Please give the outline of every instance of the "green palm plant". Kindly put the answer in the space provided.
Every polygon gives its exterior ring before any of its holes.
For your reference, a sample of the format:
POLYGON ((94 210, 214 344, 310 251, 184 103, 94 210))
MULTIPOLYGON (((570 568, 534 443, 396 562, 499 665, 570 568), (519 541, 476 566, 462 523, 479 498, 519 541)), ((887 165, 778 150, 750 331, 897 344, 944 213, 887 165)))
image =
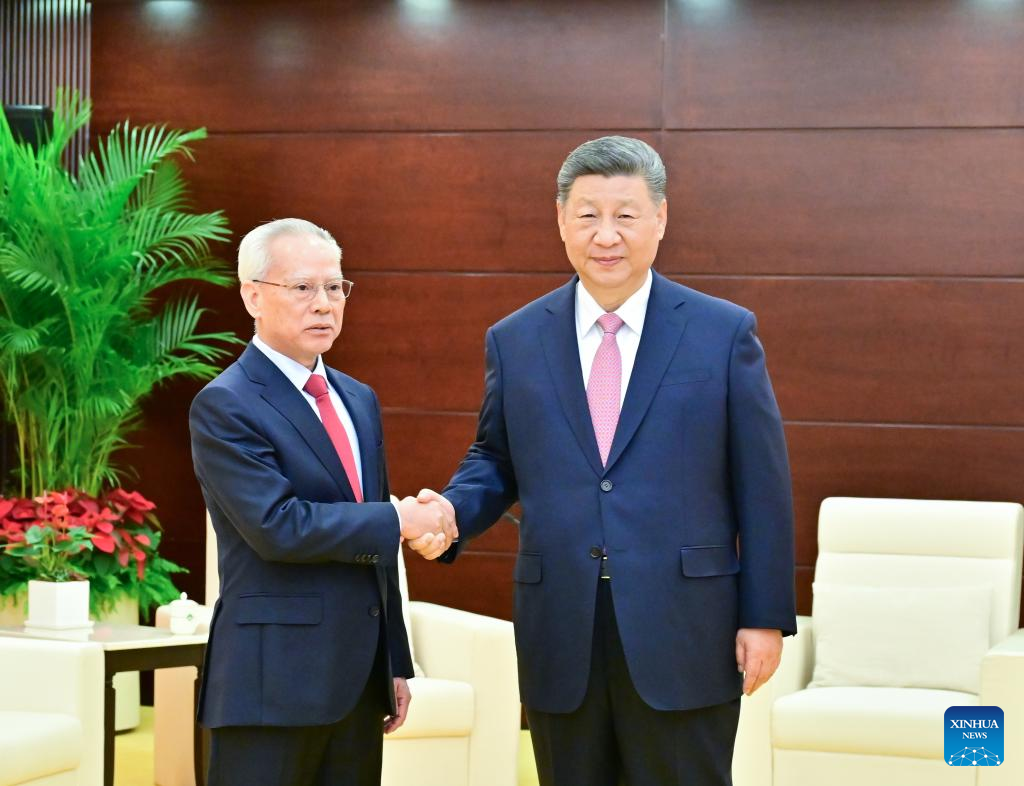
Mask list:
POLYGON ((191 157, 190 143, 205 138, 205 129, 184 132, 155 127, 118 126, 79 164, 76 176, 61 166, 63 152, 76 133, 88 123, 92 105, 74 92, 58 92, 50 138, 35 149, 16 140, 0 112, 0 404, 16 435, 17 476, 21 497, 71 486, 92 495, 118 482, 119 470, 113 457, 140 420, 140 402, 156 386, 174 377, 212 378, 219 370, 215 364, 238 339, 228 332, 200 333, 198 324, 203 311, 194 295, 166 297, 164 288, 187 281, 227 285, 232 279, 211 253, 211 243, 227 240, 229 233, 223 213, 189 213, 186 186, 175 157, 191 157))

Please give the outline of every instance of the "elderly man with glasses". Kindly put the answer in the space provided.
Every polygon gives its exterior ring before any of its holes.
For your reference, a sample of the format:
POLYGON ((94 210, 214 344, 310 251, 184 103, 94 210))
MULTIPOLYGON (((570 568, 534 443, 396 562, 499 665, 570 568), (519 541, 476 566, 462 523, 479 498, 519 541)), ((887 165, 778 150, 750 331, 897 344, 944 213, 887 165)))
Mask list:
POLYGON ((190 412, 193 461, 217 537, 221 594, 214 612, 199 709, 200 721, 213 731, 208 784, 367 786, 380 783, 382 736, 403 724, 411 697, 405 678, 412 677, 412 663, 402 614, 396 564, 402 538, 428 559, 438 556, 456 537, 453 520, 437 502, 390 501, 379 404, 373 389, 324 364, 323 357, 340 333, 352 283, 342 277, 340 248, 328 231, 301 219, 282 219, 255 228, 242 240, 237 258, 242 300, 255 322, 255 337, 238 359, 197 395, 190 412))

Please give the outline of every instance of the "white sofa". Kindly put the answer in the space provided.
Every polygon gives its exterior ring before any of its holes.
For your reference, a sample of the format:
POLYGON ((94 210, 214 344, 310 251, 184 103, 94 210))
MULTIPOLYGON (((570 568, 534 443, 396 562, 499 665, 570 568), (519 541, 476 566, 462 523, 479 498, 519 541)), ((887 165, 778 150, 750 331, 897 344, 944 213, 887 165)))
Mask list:
MULTIPOLYGON (((933 786, 973 784, 995 786, 1024 783, 1024 630, 1017 630, 1020 605, 1024 511, 1019 504, 917 500, 829 498, 820 507, 815 585, 887 589, 882 598, 920 591, 922 599, 938 595, 929 589, 951 589, 965 594, 979 587, 991 586, 990 604, 980 625, 987 638, 975 661, 960 663, 962 672, 975 675, 977 691, 871 686, 808 687, 815 669, 815 617, 799 617, 799 635, 786 639, 781 667, 766 687, 744 702, 733 768, 735 786, 933 786), (947 766, 943 758, 943 715, 948 706, 997 705, 1005 712, 1005 765, 967 769, 947 766)), ((905 653, 923 673, 936 658, 934 650, 905 653)), ((945 606, 929 611, 938 619, 948 619, 945 606)), ((954 625, 971 622, 962 616, 948 623, 954 625)))
MULTIPOLYGON (((424 674, 409 681, 413 697, 407 721, 401 729, 385 737, 381 786, 516 786, 520 711, 514 637, 510 622, 427 603, 409 602, 403 562, 400 558, 400 576, 415 659, 424 674)), ((157 786, 195 786, 189 721, 194 715, 193 691, 195 668, 158 670, 155 674, 155 778, 157 786)), ((218 591, 216 540, 208 521, 207 544, 206 605, 200 608, 200 630, 207 630, 218 591)), ((156 615, 157 626, 169 626, 169 609, 161 606, 156 615)))
POLYGON ((0 786, 100 786, 103 775, 103 754, 104 670, 102 649, 97 644, 16 638, 0 636, 0 671, 3 681, 0 691, 0 786))

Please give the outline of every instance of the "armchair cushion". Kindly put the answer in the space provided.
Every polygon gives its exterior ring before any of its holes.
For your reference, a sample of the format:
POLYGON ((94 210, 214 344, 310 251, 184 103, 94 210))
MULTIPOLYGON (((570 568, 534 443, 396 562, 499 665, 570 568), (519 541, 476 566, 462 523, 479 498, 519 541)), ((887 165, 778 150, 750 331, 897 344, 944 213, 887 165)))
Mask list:
POLYGON ((990 613, 992 590, 990 585, 950 587, 870 587, 814 582, 813 610, 815 649, 815 664, 811 687, 865 686, 869 687, 920 688, 978 693, 980 689, 980 664, 990 645, 990 613))
POLYGON ((83 742, 83 732, 80 720, 74 716, 56 713, 9 711, 0 710, 0 728, 3 732, 0 736, 0 785, 17 784, 69 770, 74 770, 79 766, 83 742))
POLYGON ((781 697, 775 702, 772 713, 772 743, 775 748, 829 752, 943 759, 943 739, 941 719, 949 706, 976 706, 979 698, 971 693, 938 690, 882 688, 837 687, 808 689, 781 697))

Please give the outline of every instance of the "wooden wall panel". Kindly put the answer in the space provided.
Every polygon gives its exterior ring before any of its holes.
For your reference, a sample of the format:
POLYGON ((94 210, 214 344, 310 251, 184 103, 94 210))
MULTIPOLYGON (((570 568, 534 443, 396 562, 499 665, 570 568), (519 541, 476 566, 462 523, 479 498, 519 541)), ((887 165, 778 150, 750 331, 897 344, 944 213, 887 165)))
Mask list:
POLYGON ((465 553, 450 565, 426 561, 414 555, 410 555, 407 549, 405 559, 411 599, 436 603, 505 619, 511 619, 513 607, 513 583, 512 579, 515 556, 511 554, 487 553, 465 553))
POLYGON ((1024 116, 1024 8, 1019 3, 977 2, 950 0, 865 3, 836 0, 740 0, 736 2, 667 2, 666 86, 665 111, 667 128, 789 128, 798 127, 1021 126, 1024 116))
POLYGON ((171 3, 101 3, 94 14, 93 81, 97 124, 104 127, 130 116, 135 123, 156 121, 228 131, 438 130, 560 128, 656 128, 661 126, 661 63, 664 5, 654 0, 620 3, 590 0, 584 14, 576 4, 543 2, 430 4, 363 2, 305 2, 171 3))
MULTIPOLYGON (((660 148, 670 169, 670 224, 658 267, 690 285, 756 309, 789 434, 796 495, 799 611, 809 613, 818 503, 831 494, 1019 499, 1024 381, 1024 236, 1018 216, 1024 192, 1024 8, 1018 3, 899 0, 887 3, 793 0, 592 2, 438 3, 433 13, 413 3, 236 1, 156 3, 98 0, 94 3, 94 132, 127 118, 212 130, 188 170, 203 209, 224 208, 239 234, 267 218, 298 214, 330 227, 346 247, 346 273, 357 282, 343 337, 327 360, 375 386, 382 399, 393 488, 400 495, 446 482, 473 435, 483 382, 483 335, 488 325, 570 277, 553 218, 554 176, 563 157, 575 144, 615 129, 642 136, 660 148)), ((125 460, 139 471, 137 487, 157 502, 167 531, 164 553, 194 570, 181 586, 201 595, 204 525, 184 427, 195 384, 183 383, 158 392, 146 406, 146 428, 125 460)), ((505 520, 475 542, 452 568, 409 559, 412 596, 509 617, 517 528, 505 520)), ((204 290, 209 328, 252 332, 235 290, 204 290)))
MULTIPOLYGON (((260 222, 287 216, 302 216, 333 231, 344 249, 345 267, 379 271, 394 270, 528 272, 569 270, 569 266, 558 233, 555 211, 555 176, 568 150, 601 132, 453 134, 363 134, 285 135, 273 134, 217 135, 196 145, 197 163, 186 167, 205 210, 224 209, 239 237, 260 222)), ((659 134, 646 134, 647 139, 657 145, 659 134)))
MULTIPOLYGON (((1000 425, 1024 425, 1024 376, 1017 372, 1024 364, 1024 282, 902 280, 675 277, 697 288, 742 304, 757 312, 783 414, 791 420, 1000 425)), ((566 280, 568 275, 492 276, 368 274, 358 276, 360 307, 353 297, 339 356, 349 369, 375 386, 387 406, 463 412, 477 412, 483 388, 483 333, 487 325, 566 280), (400 363, 379 363, 382 351, 405 359, 400 363), (449 381, 442 385, 423 384, 432 374, 449 381)))
POLYGON ((824 278, 816 279, 690 278, 685 283, 752 308, 758 315, 760 330, 767 352, 769 367, 784 416, 790 420, 979 425, 1024 425, 1024 374, 1019 373, 1024 364, 1024 281, 1003 282, 957 280, 824 278))
POLYGON ((569 279, 569 273, 557 274, 460 276, 437 274, 380 274, 351 271, 357 287, 346 312, 345 330, 329 356, 348 371, 374 387, 385 406, 432 411, 478 412, 483 392, 484 340, 487 327, 518 308, 569 279))
POLYGON ((1007 130, 823 131, 814 130, 747 133, 666 132, 662 151, 669 174, 670 228, 659 254, 659 267, 672 272, 730 275, 781 274, 911 276, 1024 276, 1024 224, 1019 217, 1024 200, 1024 129, 1007 130))
POLYGON ((388 406, 386 400, 382 400, 385 444, 388 458, 391 492, 400 497, 415 495, 423 488, 441 489, 450 479, 475 436, 477 417, 475 413, 447 413, 397 409, 388 406))

